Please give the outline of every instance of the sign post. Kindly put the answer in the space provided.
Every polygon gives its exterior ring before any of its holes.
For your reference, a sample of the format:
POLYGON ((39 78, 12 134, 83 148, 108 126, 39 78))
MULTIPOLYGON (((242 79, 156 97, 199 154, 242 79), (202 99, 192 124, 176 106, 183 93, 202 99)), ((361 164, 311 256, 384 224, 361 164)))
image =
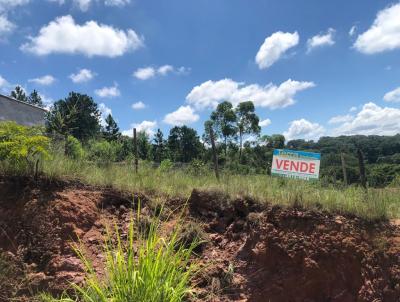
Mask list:
POLYGON ((296 151, 287 149, 275 149, 273 155, 273 160, 271 170, 271 175, 289 178, 309 180, 315 179, 319 179, 320 159, 320 154, 316 153, 300 151, 296 151))

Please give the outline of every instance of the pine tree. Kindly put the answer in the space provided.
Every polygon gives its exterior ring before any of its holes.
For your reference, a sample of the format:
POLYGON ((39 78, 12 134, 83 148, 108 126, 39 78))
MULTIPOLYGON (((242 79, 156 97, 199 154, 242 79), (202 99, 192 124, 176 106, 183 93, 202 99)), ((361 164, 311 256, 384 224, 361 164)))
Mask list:
POLYGON ((154 142, 153 147, 153 158, 156 162, 160 162, 166 157, 165 154, 165 148, 166 150, 165 142, 163 138, 163 134, 161 130, 159 128, 158 130, 154 137, 153 142, 154 142))
POLYGON ((36 90, 32 90, 34 91, 29 95, 27 102, 30 104, 44 108, 42 107, 44 107, 41 96, 39 94, 36 90))
POLYGON ((111 114, 109 114, 106 118, 105 123, 106 121, 106 126, 104 127, 103 134, 107 141, 115 141, 119 139, 121 134, 120 134, 118 125, 117 124, 113 118, 111 114))
POLYGON ((13 91, 12 90, 10 96, 13 97, 13 98, 23 102, 28 102, 28 99, 25 93, 23 88, 22 87, 18 85, 18 87, 17 85, 13 91))

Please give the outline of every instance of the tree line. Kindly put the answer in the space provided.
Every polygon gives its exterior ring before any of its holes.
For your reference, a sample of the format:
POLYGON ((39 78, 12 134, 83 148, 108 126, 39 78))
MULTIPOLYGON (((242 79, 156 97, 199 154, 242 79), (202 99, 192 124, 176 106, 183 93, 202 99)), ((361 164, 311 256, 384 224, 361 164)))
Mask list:
MULTIPOLYGON (((139 159, 160 163, 166 160, 176 163, 189 163, 196 161, 211 165, 213 158, 210 141, 210 129, 215 134, 218 163, 222 169, 235 173, 269 173, 274 149, 285 148, 322 153, 321 178, 330 183, 341 183, 345 178, 341 163, 345 160, 347 182, 351 184, 360 182, 357 151, 361 151, 365 158, 366 175, 370 186, 384 186, 390 184, 400 173, 400 134, 393 136, 360 136, 321 137, 318 141, 292 140, 287 142, 282 134, 260 135, 261 130, 253 102, 249 101, 241 102, 235 107, 229 102, 225 101, 218 105, 204 124, 204 131, 201 137, 196 130, 187 126, 174 126, 166 136, 159 128, 151 138, 146 132, 139 132, 137 139, 139 159)), ((134 157, 134 151, 132 138, 121 134, 117 123, 111 114, 106 117, 104 125, 101 125, 101 114, 95 101, 88 95, 72 92, 67 97, 54 103, 46 117, 46 131, 49 135, 61 137, 65 142, 65 155, 76 157, 83 152, 77 152, 82 144, 90 160, 109 161, 124 161, 134 157)), ((36 105, 43 106, 39 95, 35 90, 27 97, 22 89, 17 87, 11 94, 14 98, 36 105)))

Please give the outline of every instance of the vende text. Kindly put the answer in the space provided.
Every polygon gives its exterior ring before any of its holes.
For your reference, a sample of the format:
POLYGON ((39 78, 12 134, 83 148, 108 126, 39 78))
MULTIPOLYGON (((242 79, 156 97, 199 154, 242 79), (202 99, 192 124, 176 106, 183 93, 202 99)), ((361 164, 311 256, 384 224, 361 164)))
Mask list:
POLYGON ((300 161, 287 160, 276 158, 276 165, 277 169, 282 170, 288 171, 305 173, 314 174, 315 172, 315 164, 314 162, 300 161))

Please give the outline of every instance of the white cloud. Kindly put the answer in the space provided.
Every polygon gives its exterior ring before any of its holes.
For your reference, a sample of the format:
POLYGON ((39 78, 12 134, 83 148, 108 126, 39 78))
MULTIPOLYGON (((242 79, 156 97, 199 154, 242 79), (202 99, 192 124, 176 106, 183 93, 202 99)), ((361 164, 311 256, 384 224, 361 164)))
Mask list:
MULTIPOLYGON (((95 0, 72 0, 73 4, 77 7, 82 11, 87 11, 95 0)), ((107 6, 122 7, 129 4, 132 1, 128 0, 104 0, 104 5, 107 6)), ((65 3, 65 0, 48 0, 46 1, 57 3, 61 5, 65 3)))
POLYGON ((189 106, 181 106, 175 111, 166 115, 163 121, 168 124, 176 126, 180 126, 196 122, 199 118, 199 115, 195 113, 193 109, 189 106))
POLYGON ((268 117, 267 119, 260 121, 259 124, 260 127, 266 127, 270 125, 272 123, 270 119, 268 117))
POLYGON ((68 77, 75 83, 82 83, 90 81, 96 74, 90 70, 88 69, 80 69, 76 74, 72 74, 68 77))
POLYGON ((5 87, 9 85, 8 81, 0 75, 0 88, 1 88, 5 87))
POLYGON ((349 110, 350 112, 354 112, 357 111, 357 107, 356 106, 352 106, 349 110))
POLYGON ((149 121, 145 120, 140 123, 131 124, 131 129, 126 130, 122 131, 122 134, 127 136, 132 137, 133 135, 133 129, 136 128, 137 132, 144 132, 148 134, 149 136, 153 136, 155 132, 155 128, 157 127, 157 121, 149 121))
POLYGON ((105 0, 105 2, 104 2, 106 6, 113 6, 122 7, 129 4, 130 2, 130 0, 105 0))
POLYGON ((317 123, 313 123, 305 119, 301 119, 299 120, 295 120, 290 123, 290 128, 282 134, 285 136, 286 141, 297 139, 316 140, 323 135, 325 131, 324 127, 323 127, 317 123))
POLYGON ((365 104, 352 121, 346 122, 332 130, 333 135, 352 135, 356 134, 367 135, 394 135, 400 132, 400 109, 387 107, 381 107, 371 102, 365 104))
POLYGON ((153 78, 157 75, 165 76, 168 74, 173 72, 179 75, 188 73, 190 69, 182 66, 183 67, 175 68, 174 66, 166 64, 157 68, 149 66, 149 67, 138 68, 136 71, 134 71, 132 75, 138 79, 143 80, 147 80, 153 78))
POLYGON ((319 34, 314 36, 307 41, 307 52, 309 52, 316 48, 319 48, 325 46, 331 46, 335 44, 334 37, 335 31, 333 28, 329 28, 326 33, 319 34))
POLYGON ((348 115, 340 115, 332 117, 328 122, 330 124, 338 124, 346 122, 348 122, 352 121, 354 117, 352 115, 346 114, 348 115))
POLYGON ((29 3, 30 0, 0 0, 0 12, 8 11, 14 9, 15 7, 24 5, 29 3))
POLYGON ((397 88, 389 92, 384 95, 383 99, 388 102, 400 102, 400 87, 397 88))
POLYGON ((295 46, 299 43, 299 36, 297 32, 291 33, 285 33, 280 31, 272 34, 271 36, 267 37, 256 54, 255 61, 260 69, 265 69, 269 67, 279 60, 282 55, 289 49, 295 46))
POLYGON ((146 80, 154 77, 156 72, 154 68, 150 67, 146 67, 144 68, 140 68, 136 70, 132 75, 138 79, 142 80, 146 80))
POLYGON ((103 127, 106 126, 106 119, 109 114, 113 115, 112 114, 112 112, 111 108, 107 107, 104 103, 100 103, 98 106, 98 108, 101 114, 100 117, 100 123, 103 127))
POLYGON ((261 86, 257 84, 244 85, 244 83, 236 82, 230 79, 224 79, 217 81, 207 81, 193 88, 186 98, 188 104, 192 105, 199 110, 207 108, 215 108, 221 101, 230 101, 235 106, 241 102, 251 100, 255 106, 273 109, 286 107, 295 103, 294 97, 297 92, 316 86, 313 82, 300 82, 289 79, 278 86, 271 83, 265 86, 261 86))
POLYGON ((30 79, 27 81, 30 82, 40 85, 48 86, 54 83, 56 79, 51 75, 46 75, 41 77, 30 79))
POLYGON ((10 33, 14 30, 16 26, 10 21, 8 19, 5 15, 0 15, 0 39, 10 33))
POLYGON ((114 86, 108 87, 104 87, 100 89, 95 90, 95 94, 99 96, 99 97, 106 98, 118 97, 121 94, 117 84, 115 83, 114 82, 114 86))
POLYGON ((368 30, 358 36, 353 46, 360 52, 366 54, 372 54, 396 49, 400 48, 400 3, 388 7, 378 12, 377 16, 372 25, 368 30))
POLYGON ((138 101, 140 102, 137 102, 133 104, 132 104, 131 108, 132 106, 132 109, 136 110, 140 110, 146 108, 146 106, 142 101, 138 101))
POLYGON ((131 29, 125 31, 103 24, 99 24, 95 21, 89 21, 82 25, 76 24, 71 15, 59 17, 47 25, 41 28, 39 34, 35 37, 29 37, 30 42, 26 43, 21 46, 22 50, 41 56, 55 53, 76 54, 82 54, 89 57, 98 56, 115 57, 120 56, 129 51, 133 51, 143 46, 143 39, 137 35, 135 31, 131 29))
POLYGON ((351 37, 355 34, 357 30, 357 26, 353 25, 350 29, 349 32, 349 36, 351 36, 351 37))

